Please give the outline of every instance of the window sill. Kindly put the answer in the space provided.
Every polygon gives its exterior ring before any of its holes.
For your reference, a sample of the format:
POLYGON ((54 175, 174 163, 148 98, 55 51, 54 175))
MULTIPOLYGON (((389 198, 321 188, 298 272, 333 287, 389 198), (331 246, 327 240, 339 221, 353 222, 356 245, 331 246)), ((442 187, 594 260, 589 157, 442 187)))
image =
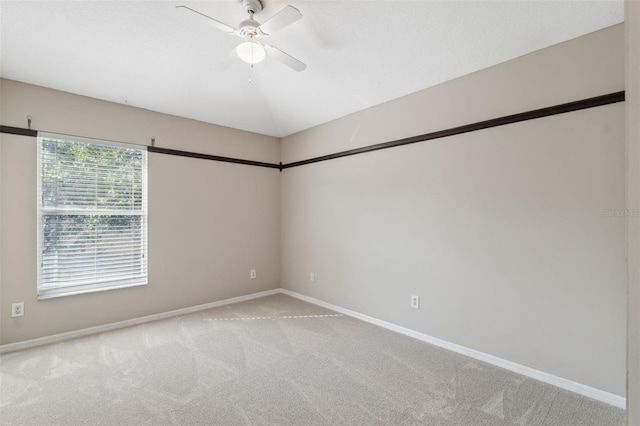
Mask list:
POLYGON ((62 297, 70 296, 93 293, 128 288, 148 285, 146 279, 144 282, 140 282, 114 285, 91 288, 62 288, 45 290, 38 293, 37 300, 44 300, 62 297))

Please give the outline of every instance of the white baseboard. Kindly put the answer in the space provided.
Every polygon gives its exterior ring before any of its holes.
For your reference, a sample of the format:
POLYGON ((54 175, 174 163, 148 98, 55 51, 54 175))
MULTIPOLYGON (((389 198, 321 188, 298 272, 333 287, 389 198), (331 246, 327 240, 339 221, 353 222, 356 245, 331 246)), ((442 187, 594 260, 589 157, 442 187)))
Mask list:
POLYGON ((223 300, 166 312, 117 322, 73 331, 2 345, 0 345, 0 353, 10 352, 48 344, 61 342, 67 340, 114 330, 159 320, 192 313, 208 309, 250 300, 281 293, 281 289, 269 290, 223 300))
POLYGON ((453 343, 344 308, 307 296, 286 289, 278 288, 210 303, 103 325, 48 336, 4 345, 0 345, 0 354, 58 342, 132 326, 200 311, 277 294, 283 294, 317 305, 420 340, 434 345, 493 365, 558 387, 608 404, 620 408, 625 409, 625 398, 614 394, 566 379, 510 361, 453 343))
POLYGON ((617 395, 566 379, 510 361, 447 341, 372 317, 285 289, 280 289, 281 293, 364 321, 417 339, 454 352, 459 353, 484 362, 555 386, 616 407, 624 409, 626 402, 624 397, 617 395))

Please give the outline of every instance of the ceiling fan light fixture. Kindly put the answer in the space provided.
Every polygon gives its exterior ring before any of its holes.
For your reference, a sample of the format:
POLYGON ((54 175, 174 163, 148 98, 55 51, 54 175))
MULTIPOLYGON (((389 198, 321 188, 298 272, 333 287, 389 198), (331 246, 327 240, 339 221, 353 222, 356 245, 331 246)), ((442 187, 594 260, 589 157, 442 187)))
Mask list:
POLYGON ((235 50, 239 58, 251 66, 262 61, 268 52, 270 57, 295 71, 299 72, 306 69, 306 65, 297 59, 275 47, 267 44, 262 44, 265 38, 302 18, 301 12, 289 4, 261 24, 254 19, 254 15, 262 10, 265 0, 239 0, 249 14, 249 18, 242 21, 237 29, 186 6, 176 6, 176 10, 183 11, 200 20, 226 33, 241 37, 243 41, 235 50))
POLYGON ((236 51, 239 57, 245 62, 249 64, 255 64, 261 62, 266 57, 266 52, 263 46, 257 43, 251 41, 247 41, 242 43, 237 47, 236 51))

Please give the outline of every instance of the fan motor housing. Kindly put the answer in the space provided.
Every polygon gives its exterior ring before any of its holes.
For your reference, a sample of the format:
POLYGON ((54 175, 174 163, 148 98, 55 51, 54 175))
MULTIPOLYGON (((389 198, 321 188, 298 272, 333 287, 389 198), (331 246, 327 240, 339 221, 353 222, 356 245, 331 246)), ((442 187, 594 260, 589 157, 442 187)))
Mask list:
POLYGON ((248 19, 241 22, 239 30, 240 35, 246 39, 248 37, 256 36, 258 33, 257 27, 258 28, 260 24, 256 21, 252 19, 248 19))

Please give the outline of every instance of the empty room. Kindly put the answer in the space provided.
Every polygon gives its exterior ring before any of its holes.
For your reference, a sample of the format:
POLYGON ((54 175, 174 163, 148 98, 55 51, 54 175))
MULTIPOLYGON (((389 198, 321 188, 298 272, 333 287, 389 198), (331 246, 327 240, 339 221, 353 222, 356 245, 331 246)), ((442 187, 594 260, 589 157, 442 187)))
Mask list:
POLYGON ((246 0, 182 1, 0 1, 0 425, 640 425, 640 2, 633 0, 555 1, 246 0))

